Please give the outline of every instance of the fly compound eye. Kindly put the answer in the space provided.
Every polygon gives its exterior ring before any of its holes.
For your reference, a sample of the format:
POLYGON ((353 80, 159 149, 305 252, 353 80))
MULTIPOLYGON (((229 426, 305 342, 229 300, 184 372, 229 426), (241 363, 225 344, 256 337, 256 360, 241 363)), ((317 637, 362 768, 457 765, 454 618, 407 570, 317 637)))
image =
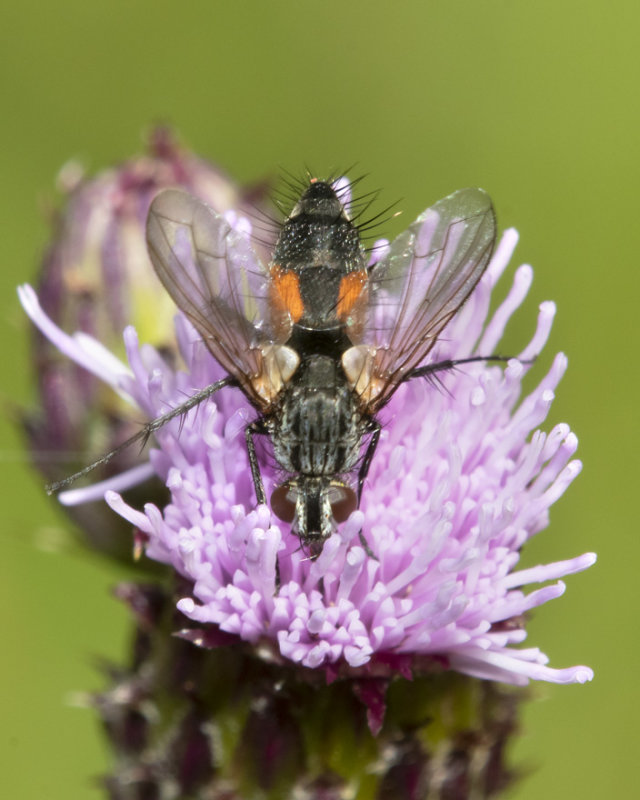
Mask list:
POLYGON ((338 523, 345 522, 353 511, 357 510, 357 497, 355 492, 349 487, 343 484, 338 483, 334 483, 330 486, 328 494, 333 518, 338 523))
POLYGON ((296 507, 296 492, 289 484, 285 483, 278 487, 272 492, 271 499, 271 508, 274 514, 283 522, 292 523, 295 517, 296 507))

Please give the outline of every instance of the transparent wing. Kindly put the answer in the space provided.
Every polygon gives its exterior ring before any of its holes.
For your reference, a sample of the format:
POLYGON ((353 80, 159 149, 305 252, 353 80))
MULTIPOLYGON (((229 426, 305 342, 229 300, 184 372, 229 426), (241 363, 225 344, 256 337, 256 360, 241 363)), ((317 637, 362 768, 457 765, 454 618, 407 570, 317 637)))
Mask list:
POLYGON ((367 345, 371 358, 371 379, 377 387, 362 394, 369 412, 373 413, 386 402, 409 371, 421 363, 433 347, 444 328, 470 295, 488 265, 496 237, 496 222, 491 200, 481 189, 470 188, 458 191, 443 199, 427 210, 403 233, 394 240, 386 257, 374 267, 370 275, 371 300, 368 320, 362 338, 362 344, 367 345))
MULTIPOLYGON (((266 345, 275 341, 268 303, 270 280, 267 272, 254 252, 246 236, 233 229, 226 220, 196 198, 178 190, 167 190, 160 193, 152 202, 147 221, 147 246, 157 275, 176 304, 197 329, 211 353, 226 371, 238 380, 247 395, 261 406, 265 402, 255 392, 251 380, 263 373, 263 350, 266 345)), ((285 325, 279 324, 277 341, 283 341, 287 334, 285 325)))

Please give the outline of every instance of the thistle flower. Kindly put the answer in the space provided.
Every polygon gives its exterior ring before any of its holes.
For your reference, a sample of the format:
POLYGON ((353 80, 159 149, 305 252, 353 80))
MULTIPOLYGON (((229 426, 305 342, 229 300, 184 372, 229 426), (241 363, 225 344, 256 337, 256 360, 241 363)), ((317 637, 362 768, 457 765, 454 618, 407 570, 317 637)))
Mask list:
MULTIPOLYGON (((309 560, 295 537, 263 507, 256 508, 243 431, 251 410, 241 392, 229 389, 160 430, 149 463, 171 491, 171 501, 163 510, 150 503, 141 512, 126 504, 114 490, 106 491, 107 502, 143 534, 148 558, 170 565, 194 587, 179 603, 180 612, 203 627, 202 638, 210 625, 306 667, 366 669, 376 660, 390 656, 444 658, 450 667, 466 674, 524 685, 530 678, 561 682, 583 682, 592 676, 587 667, 552 670, 538 648, 516 648, 524 639, 523 614, 564 592, 560 578, 593 564, 592 554, 521 571, 515 570, 523 544, 547 525, 549 508, 581 470, 573 458, 578 440, 564 423, 547 434, 539 432, 567 363, 560 353, 534 392, 518 404, 525 361, 540 353, 550 330, 555 306, 543 303, 533 341, 504 369, 484 364, 469 365, 446 378, 444 393, 417 381, 401 387, 387 407, 384 429, 360 508, 328 541, 317 560, 309 560), (369 558, 357 540, 361 527, 377 559, 369 558), (520 587, 552 580, 557 582, 524 595, 520 587), (276 587, 276 559, 279 565, 280 587, 276 587)), ((176 317, 176 335, 187 370, 179 372, 148 345, 140 347, 133 327, 124 332, 129 368, 85 338, 71 339, 47 320, 31 289, 23 286, 20 297, 31 318, 61 351, 127 396, 150 417, 158 416, 194 392, 224 376, 184 317, 176 317)), ((435 359, 456 358, 494 351, 509 317, 524 297, 533 276, 529 266, 520 267, 508 297, 485 324, 491 289, 512 254, 517 235, 508 231, 472 298, 448 328, 435 359)), ((64 493, 66 502, 90 498, 93 489, 64 493)), ((268 495, 276 475, 267 465, 263 474, 268 495)))
MULTIPOLYGON (((144 240, 144 229, 150 202, 160 189, 180 185, 222 213, 252 198, 250 192, 243 193, 223 172, 181 147, 167 128, 154 128, 149 136, 148 153, 88 178, 76 163, 69 163, 60 173, 59 183, 64 195, 63 208, 54 216, 54 238, 43 259, 38 290, 44 310, 59 326, 98 338, 104 346, 123 356, 122 331, 126 324, 134 324, 146 340, 156 346, 167 357, 178 356, 172 325, 174 307, 151 267, 144 240)), ((41 408, 23 419, 34 463, 48 481, 59 480, 87 463, 96 452, 109 450, 138 425, 138 411, 118 398, 91 374, 63 358, 47 338, 37 334, 33 344, 41 408)), ((67 508, 94 548, 129 558, 131 536, 127 525, 115 530, 113 515, 106 513, 103 503, 67 508)), ((100 479, 141 464, 138 451, 134 448, 96 474, 100 479)), ((131 501, 154 498, 158 503, 167 498, 159 481, 152 487, 146 485, 145 494, 130 497, 131 501)), ((141 465, 140 475, 149 477, 152 472, 141 465)))
MULTIPOLYGON (((163 594, 164 630, 180 630, 183 644, 149 637, 150 589, 123 590, 138 619, 141 654, 132 662, 122 711, 126 720, 175 688, 159 666, 171 651, 171 670, 197 699, 200 714, 206 674, 219 682, 211 716, 198 717, 195 739, 207 732, 208 743, 190 763, 208 797, 309 797, 350 797, 349 789, 376 774, 376 787, 366 797, 420 797, 453 781, 447 798, 492 797, 508 780, 501 753, 513 726, 516 697, 496 685, 455 675, 523 686, 531 679, 560 683, 585 682, 593 677, 589 667, 551 668, 538 647, 523 648, 527 612, 564 593, 562 578, 594 563, 593 553, 518 571, 521 547, 548 524, 549 509, 579 473, 576 437, 564 423, 545 433, 540 431, 567 363, 560 353, 531 395, 521 399, 522 378, 548 338, 556 307, 543 302, 532 341, 504 368, 483 363, 468 364, 443 378, 444 392, 418 380, 401 386, 384 410, 383 430, 359 509, 326 541, 318 559, 309 559, 287 526, 273 518, 268 506, 257 507, 243 432, 253 411, 240 391, 229 387, 157 432, 148 465, 167 485, 171 500, 163 507, 148 502, 141 511, 126 502, 110 483, 63 493, 64 503, 82 502, 102 494, 113 509, 133 525, 149 559, 171 566, 181 585, 177 611, 163 594), (318 739, 318 719, 323 732, 349 754, 338 766, 318 739), (474 712, 446 723, 441 709, 451 701, 474 712), (440 718, 431 753, 421 732, 435 716, 440 718), (359 745, 347 746, 344 723, 353 725, 359 745), (344 685, 363 710, 360 717, 341 691, 344 685), (376 559, 367 555, 357 535, 361 529, 376 559), (403 695, 401 676, 413 680, 411 692, 403 695), (360 727, 365 716, 370 732, 368 740, 360 727), (525 594, 528 584, 547 584, 525 594), (217 767, 210 752, 219 746, 217 767), (433 757, 446 752, 445 765, 433 757)), ((19 296, 30 318, 61 352, 104 381, 153 419, 224 375, 186 319, 178 314, 174 331, 186 369, 180 370, 149 344, 140 345, 133 326, 124 331, 127 366, 89 337, 69 337, 47 317, 31 287, 23 286, 19 296)), ((531 267, 520 266, 506 298, 488 319, 491 291, 512 257, 518 234, 507 230, 477 289, 439 341, 433 361, 494 352, 508 320, 524 299, 532 279, 531 267)), ((166 784, 163 763, 175 762, 177 742, 147 716, 135 774, 112 784, 112 797, 122 797, 127 780, 166 784)), ((277 480, 276 469, 265 460, 262 470, 267 496, 277 480)), ((120 487, 139 478, 135 471, 119 477, 120 487)), ((111 731, 121 729, 103 709, 111 731)))

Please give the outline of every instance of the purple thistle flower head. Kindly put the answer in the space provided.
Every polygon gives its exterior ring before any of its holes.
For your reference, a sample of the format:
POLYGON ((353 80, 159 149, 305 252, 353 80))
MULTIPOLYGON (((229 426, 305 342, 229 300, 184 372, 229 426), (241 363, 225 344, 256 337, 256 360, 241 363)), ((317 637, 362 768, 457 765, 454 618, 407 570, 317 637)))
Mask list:
MULTIPOLYGON (((360 506, 325 543, 318 558, 310 559, 287 524, 277 521, 266 504, 257 508, 243 429, 256 413, 239 390, 229 387, 159 430, 147 464, 106 483, 63 493, 61 502, 74 503, 103 496, 112 508, 134 526, 149 558, 171 566, 193 586, 190 594, 179 601, 178 609, 198 627, 185 635, 205 646, 215 641, 218 629, 253 645, 260 654, 337 674, 383 674, 390 669, 407 673, 436 663, 469 675, 522 685, 533 679, 565 683, 590 681, 593 672, 584 666, 553 670, 538 647, 523 648, 525 613, 564 592, 562 577, 592 565, 594 554, 522 570, 516 569, 524 543, 548 525, 549 509, 581 470, 574 456, 578 440, 564 423, 545 433, 540 430, 566 367, 566 356, 559 354, 531 395, 521 400, 522 377, 549 337, 555 306, 548 302, 541 305, 536 332, 528 346, 505 366, 471 363, 443 377, 444 391, 418 379, 401 386, 380 415, 383 428, 360 506), (162 477, 172 498, 163 509, 149 503, 140 511, 126 504, 118 492, 151 472, 162 477), (376 558, 369 557, 357 536, 361 530, 376 558), (526 584, 546 584, 525 593, 526 584)), ((89 337, 67 336, 45 316, 31 287, 20 287, 20 298, 31 319, 62 352, 103 380, 153 419, 225 375, 187 319, 176 316, 176 336, 186 369, 178 370, 149 345, 140 345, 134 328, 125 329, 126 365, 89 337)), ((530 266, 519 267, 507 297, 488 318, 492 289, 509 262, 518 236, 509 229, 468 302, 446 328, 431 356, 434 362, 494 352, 508 320, 522 302, 533 278, 530 266)), ((277 469, 264 457, 262 471, 267 497, 278 482, 277 469)), ((248 221, 238 218, 238 230, 248 230, 248 221)))

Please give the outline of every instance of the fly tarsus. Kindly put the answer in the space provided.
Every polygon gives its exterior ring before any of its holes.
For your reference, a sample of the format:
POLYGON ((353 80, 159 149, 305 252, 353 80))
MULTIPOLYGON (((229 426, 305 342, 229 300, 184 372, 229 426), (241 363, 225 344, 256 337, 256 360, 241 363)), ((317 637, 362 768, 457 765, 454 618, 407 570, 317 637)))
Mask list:
POLYGON ((99 467, 106 464, 133 445, 140 442, 143 449, 152 435, 170 421, 185 414, 221 389, 228 386, 237 386, 236 380, 228 376, 208 386, 193 395, 183 403, 164 414, 147 423, 136 433, 108 453, 68 477, 49 484, 45 487, 47 494, 51 495, 67 487, 99 467))

